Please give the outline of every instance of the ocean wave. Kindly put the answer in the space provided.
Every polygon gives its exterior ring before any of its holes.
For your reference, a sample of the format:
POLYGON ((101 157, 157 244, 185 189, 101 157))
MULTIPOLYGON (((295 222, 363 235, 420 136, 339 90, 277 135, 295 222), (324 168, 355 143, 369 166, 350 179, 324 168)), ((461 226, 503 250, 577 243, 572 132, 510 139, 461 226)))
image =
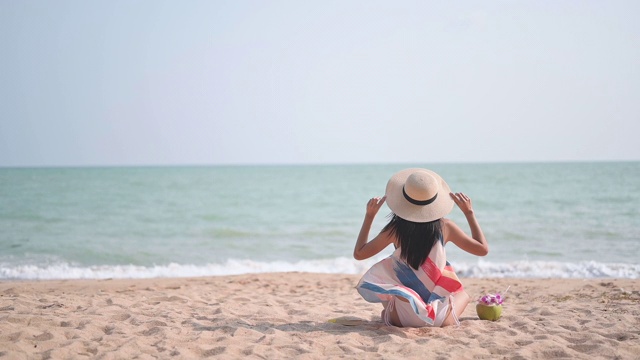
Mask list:
POLYGON ((593 261, 586 261, 574 263, 543 261, 521 261, 505 263, 494 263, 481 260, 474 264, 456 264, 455 269, 460 277, 491 278, 623 278, 636 279, 640 277, 640 265, 634 264, 610 263, 601 263, 593 261))
MULTIPOLYGON (((379 259, 370 259, 366 261, 358 261, 346 258, 307 260, 292 262, 279 261, 269 262, 231 259, 221 264, 192 265, 171 263, 166 265, 143 266, 131 265, 107 265, 79 266, 66 263, 43 265, 24 265, 0 266, 0 280, 33 280, 78 279, 135 278, 155 278, 166 277, 170 278, 235 275, 253 273, 296 272, 346 274, 362 274, 379 259)), ((458 263, 454 264, 459 277, 488 278, 624 278, 635 279, 640 278, 640 265, 628 264, 608 264, 591 261, 572 263, 537 261, 522 261, 506 263, 496 263, 481 261, 472 264, 458 263)))

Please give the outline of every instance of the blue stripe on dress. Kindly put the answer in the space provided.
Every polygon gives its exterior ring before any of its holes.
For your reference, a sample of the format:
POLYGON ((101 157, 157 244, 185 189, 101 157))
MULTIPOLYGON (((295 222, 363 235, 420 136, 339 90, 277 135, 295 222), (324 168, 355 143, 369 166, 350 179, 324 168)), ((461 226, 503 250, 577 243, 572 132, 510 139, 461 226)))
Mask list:
POLYGON ((368 290, 376 294, 391 295, 401 297, 407 299, 412 307, 413 311, 417 314, 419 314, 418 308, 414 298, 410 295, 401 290, 396 288, 388 290, 374 284, 366 282, 362 282, 358 288, 358 290, 362 296, 366 300, 370 302, 383 302, 380 298, 376 296, 371 297, 367 296, 361 292, 359 290, 362 289, 368 290))
POLYGON ((422 281, 418 278, 413 269, 408 265, 400 261, 394 260, 394 269, 395 273, 401 284, 415 291, 421 297, 424 302, 428 304, 436 300, 444 299, 443 297, 429 291, 422 281))

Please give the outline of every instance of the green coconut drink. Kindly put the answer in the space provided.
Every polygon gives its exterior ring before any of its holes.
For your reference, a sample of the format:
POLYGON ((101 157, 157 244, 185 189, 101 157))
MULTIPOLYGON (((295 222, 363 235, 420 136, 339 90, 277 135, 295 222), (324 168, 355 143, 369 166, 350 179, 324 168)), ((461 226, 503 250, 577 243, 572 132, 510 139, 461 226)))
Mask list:
POLYGON ((476 311, 480 319, 485 320, 496 321, 501 317, 502 313, 502 305, 486 305, 479 302, 476 306, 476 311))
MULTIPOLYGON (((494 294, 489 294, 485 295, 478 299, 478 302, 476 306, 476 311, 480 319, 485 320, 496 321, 501 317, 503 308, 502 305, 504 300, 504 296, 499 293, 494 294)), ((510 287, 504 292, 505 296, 510 287)))

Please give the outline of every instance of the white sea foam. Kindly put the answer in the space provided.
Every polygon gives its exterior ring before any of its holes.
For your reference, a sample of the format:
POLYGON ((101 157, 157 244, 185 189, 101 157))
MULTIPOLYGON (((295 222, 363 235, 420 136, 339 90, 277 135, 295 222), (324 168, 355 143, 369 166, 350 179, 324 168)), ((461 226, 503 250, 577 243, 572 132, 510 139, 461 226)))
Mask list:
POLYGON ((455 268, 460 277, 493 278, 626 278, 635 279, 640 277, 640 265, 634 264, 609 264, 592 261, 587 261, 575 263, 571 263, 544 261, 521 261, 505 263, 494 263, 480 260, 474 264, 456 264, 455 268))
MULTIPOLYGON (((193 265, 172 263, 167 265, 149 266, 122 265, 79 266, 62 263, 43 266, 27 265, 0 266, 0 279, 9 280, 87 279, 124 278, 188 277, 233 275, 250 273, 295 272, 350 274, 363 274, 376 260, 358 261, 346 258, 320 260, 309 260, 294 262, 262 262, 250 260, 229 260, 221 264, 193 265)), ((457 272, 461 277, 506 278, 626 278, 635 279, 640 278, 640 265, 630 264, 605 264, 592 261, 576 263, 568 263, 537 261, 523 261, 507 263, 495 263, 480 261, 474 264, 454 263, 457 272)))

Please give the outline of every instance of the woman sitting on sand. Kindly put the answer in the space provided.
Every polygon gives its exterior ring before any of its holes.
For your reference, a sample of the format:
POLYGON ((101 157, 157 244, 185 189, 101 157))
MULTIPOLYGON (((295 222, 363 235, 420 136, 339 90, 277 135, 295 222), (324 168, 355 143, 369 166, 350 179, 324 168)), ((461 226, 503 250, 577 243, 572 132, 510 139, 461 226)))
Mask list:
POLYGON ((457 316, 463 312, 470 300, 453 269, 447 261, 444 247, 447 242, 452 242, 460 248, 474 255, 483 256, 488 253, 488 244, 475 217, 470 198, 462 193, 451 194, 448 184, 437 174, 429 170, 413 168, 398 172, 388 182, 385 196, 372 198, 367 205, 365 218, 354 249, 354 258, 361 261, 377 254, 390 244, 394 244, 396 250, 391 256, 379 262, 366 272, 358 284, 357 290, 368 302, 382 302, 384 309, 381 315, 385 324, 406 327, 445 326, 459 323, 457 316), (367 242, 373 220, 385 200, 392 212, 390 221, 375 238, 367 242), (454 201, 463 212, 471 229, 472 237, 467 236, 453 221, 443 218, 453 209, 454 201))

